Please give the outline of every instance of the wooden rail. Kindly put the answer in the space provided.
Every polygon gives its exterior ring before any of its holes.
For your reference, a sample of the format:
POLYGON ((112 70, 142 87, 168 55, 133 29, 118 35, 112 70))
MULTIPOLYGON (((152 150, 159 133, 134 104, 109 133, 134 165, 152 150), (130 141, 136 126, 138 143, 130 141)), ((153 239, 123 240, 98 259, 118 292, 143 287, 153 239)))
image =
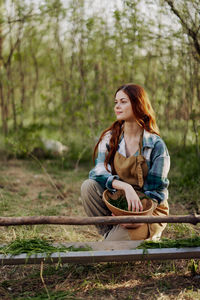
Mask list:
MULTIPOLYGON (((176 248, 150 249, 145 250, 141 249, 135 249, 142 241, 102 241, 98 242, 74 243, 68 243, 68 246, 73 246, 78 247, 83 246, 89 246, 93 249, 90 251, 84 251, 60 253, 54 253, 49 256, 41 253, 29 256, 22 254, 16 256, 8 255, 0 255, 0 264, 5 265, 32 264, 38 264, 42 261, 49 263, 56 263, 60 262, 65 263, 86 263, 130 261, 139 260, 155 260, 178 259, 187 259, 196 258, 200 259, 200 247, 176 248)), ((34 225, 46 224, 55 225, 87 225, 110 224, 115 225, 125 223, 189 223, 195 225, 200 222, 200 215, 178 215, 176 216, 168 216, 164 217, 150 216, 120 216, 116 217, 112 216, 100 217, 79 217, 57 216, 39 216, 17 217, 0 217, 0 226, 34 225)))
POLYGON ((85 263, 114 262, 133 261, 158 260, 185 259, 189 259, 193 258, 200 259, 200 247, 174 248, 153 249, 149 249, 144 251, 143 249, 134 249, 112 250, 108 250, 84 251, 61 253, 54 253, 49 256, 46 254, 41 254, 41 253, 29 256, 22 254, 14 256, 10 255, 0 255, 0 261, 2 265, 8 265, 31 264, 40 264, 42 261, 48 263, 72 263, 76 264, 80 263, 84 264, 85 263))
POLYGON ((164 217, 152 216, 118 216, 90 217, 79 217, 57 216, 38 216, 16 217, 0 217, 0 226, 6 226, 27 225, 39 225, 43 224, 66 225, 88 225, 109 224, 113 224, 111 225, 126 223, 189 223, 195 225, 200 222, 200 215, 193 214, 195 215, 186 215, 168 216, 164 217))

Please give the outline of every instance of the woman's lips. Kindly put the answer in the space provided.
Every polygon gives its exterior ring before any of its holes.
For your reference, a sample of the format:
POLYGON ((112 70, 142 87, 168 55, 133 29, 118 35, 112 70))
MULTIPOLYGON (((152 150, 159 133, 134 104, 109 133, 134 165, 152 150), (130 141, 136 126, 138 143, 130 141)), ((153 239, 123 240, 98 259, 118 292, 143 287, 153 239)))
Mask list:
POLYGON ((123 112, 116 112, 116 114, 121 114, 123 112))

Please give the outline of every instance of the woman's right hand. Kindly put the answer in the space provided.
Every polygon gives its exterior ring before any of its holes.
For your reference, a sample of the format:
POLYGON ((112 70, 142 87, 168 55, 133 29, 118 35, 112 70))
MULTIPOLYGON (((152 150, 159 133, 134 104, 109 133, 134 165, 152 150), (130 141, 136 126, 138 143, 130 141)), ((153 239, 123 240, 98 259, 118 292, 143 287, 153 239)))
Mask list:
MULTIPOLYGON (((112 184, 113 188, 117 189, 122 190, 126 193, 125 194, 127 200, 128 206, 128 210, 137 211, 142 211, 143 209, 143 207, 139 198, 133 187, 129 184, 118 180, 114 179, 112 184)), ((125 224, 119 224, 123 227, 127 229, 135 229, 144 224, 142 223, 127 223, 125 224)))
POLYGON ((137 211, 135 212, 143 211, 143 207, 141 202, 140 199, 132 186, 128 184, 125 188, 124 190, 128 205, 128 210, 131 211, 137 211))
POLYGON ((129 184, 125 182, 115 179, 114 179, 112 183, 112 187, 118 190, 122 190, 126 193, 125 194, 127 200, 128 206, 128 210, 131 211, 137 211, 135 212, 143 211, 143 207, 141 202, 138 196, 133 187, 129 184))

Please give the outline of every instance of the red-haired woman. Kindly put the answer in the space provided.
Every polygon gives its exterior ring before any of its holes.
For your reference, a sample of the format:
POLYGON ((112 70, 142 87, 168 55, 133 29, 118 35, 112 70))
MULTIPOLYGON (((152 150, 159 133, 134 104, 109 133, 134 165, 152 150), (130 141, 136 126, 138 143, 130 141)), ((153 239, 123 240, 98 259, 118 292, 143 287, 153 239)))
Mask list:
MULTIPOLYGON (((154 204, 153 215, 161 216, 168 215, 169 210, 167 201, 168 195, 168 189, 169 182, 167 178, 170 165, 170 158, 165 144, 159 135, 159 130, 157 126, 153 109, 145 91, 141 86, 134 84, 126 84, 119 87, 115 93, 114 108, 117 120, 107 129, 102 133, 98 142, 94 150, 94 158, 98 149, 98 155, 95 162, 95 167, 89 172, 89 179, 82 184, 81 191, 84 208, 88 216, 106 216, 111 214, 102 199, 102 195, 105 189, 114 192, 117 190, 123 190, 125 194, 128 204, 128 209, 134 211, 142 211, 143 208, 140 199, 140 193, 152 199, 154 204)), ((160 237, 162 232, 167 224, 157 224, 132 224, 112 226, 110 225, 100 225, 96 226, 99 233, 103 235, 106 240, 133 240, 156 239, 160 237)))

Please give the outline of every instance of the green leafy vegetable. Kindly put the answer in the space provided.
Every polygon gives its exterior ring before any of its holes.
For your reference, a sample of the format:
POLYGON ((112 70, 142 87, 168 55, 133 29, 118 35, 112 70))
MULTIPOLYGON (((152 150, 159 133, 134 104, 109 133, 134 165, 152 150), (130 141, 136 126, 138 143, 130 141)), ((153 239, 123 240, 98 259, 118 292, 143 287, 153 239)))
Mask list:
POLYGON ((47 253, 45 254, 49 255, 52 253, 59 252, 80 251, 89 251, 93 250, 89 246, 85 247, 81 247, 77 248, 73 246, 68 247, 62 246, 57 246, 59 247, 54 246, 51 244, 46 240, 35 238, 37 239, 17 239, 9 244, 0 248, 0 253, 6 255, 6 254, 17 255, 24 253, 28 254, 28 256, 38 253, 47 253))
POLYGON ((128 211, 128 204, 126 198, 123 196, 121 196, 115 200, 113 200, 113 199, 109 197, 109 203, 114 206, 120 209, 128 211))
POLYGON ((173 248, 192 247, 199 247, 200 245, 200 237, 196 236, 194 237, 185 239, 181 239, 173 240, 164 238, 160 241, 156 242, 150 241, 145 241, 136 248, 145 249, 164 248, 173 248))

